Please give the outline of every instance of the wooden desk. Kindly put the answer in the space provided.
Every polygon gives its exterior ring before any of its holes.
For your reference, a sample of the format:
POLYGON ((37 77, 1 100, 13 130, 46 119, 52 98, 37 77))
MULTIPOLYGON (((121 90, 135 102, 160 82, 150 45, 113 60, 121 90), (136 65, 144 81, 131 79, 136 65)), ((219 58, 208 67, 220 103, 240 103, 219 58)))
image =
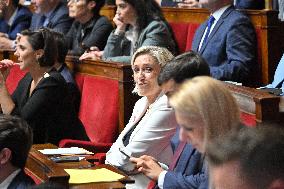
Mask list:
POLYGON ((58 148, 54 145, 50 144, 38 144, 33 146, 29 154, 28 160, 26 168, 30 170, 34 173, 37 174, 38 178, 42 180, 43 182, 48 181, 55 182, 60 184, 66 188, 77 189, 104 189, 115 188, 119 189, 124 188, 126 183, 134 183, 134 180, 131 180, 128 176, 117 169, 109 165, 101 165, 89 168, 92 169, 105 168, 125 176, 125 178, 120 181, 112 182, 91 183, 83 184, 68 184, 69 175, 63 170, 66 168, 79 168, 91 166, 92 164, 85 160, 79 162, 57 163, 50 160, 47 156, 42 154, 37 150, 48 148, 58 148), (54 176, 54 179, 48 179, 45 175, 48 171, 52 172, 54 176), (38 167, 42 167, 47 171, 38 171, 38 167), (63 181, 59 179, 59 178, 63 178, 63 181), (66 184, 66 178, 68 179, 66 184))
POLYGON ((257 122, 274 121, 279 121, 280 119, 280 113, 279 109, 280 97, 258 90, 254 88, 252 88, 230 84, 226 84, 227 88, 232 92, 237 102, 240 107, 241 111, 253 115, 255 115, 256 119, 257 122))

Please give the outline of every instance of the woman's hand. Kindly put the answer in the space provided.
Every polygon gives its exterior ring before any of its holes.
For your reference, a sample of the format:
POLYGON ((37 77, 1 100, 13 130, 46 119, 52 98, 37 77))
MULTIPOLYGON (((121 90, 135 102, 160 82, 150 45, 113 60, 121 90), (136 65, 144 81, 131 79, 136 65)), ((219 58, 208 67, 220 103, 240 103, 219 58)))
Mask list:
POLYGON ((150 156, 144 155, 138 158, 131 157, 130 160, 132 163, 136 164, 136 168, 137 168, 139 172, 141 172, 148 177, 153 180, 155 180, 157 181, 159 176, 162 171, 164 171, 161 167, 156 159, 150 156))
POLYGON ((113 19, 113 21, 117 27, 116 30, 119 30, 120 32, 124 32, 126 28, 126 25, 117 13, 116 13, 113 19))
POLYGON ((86 52, 82 55, 80 56, 79 60, 83 60, 88 59, 98 60, 102 59, 102 56, 104 51, 100 51, 97 47, 91 47, 90 50, 90 52, 86 52))
POLYGON ((9 73, 10 69, 14 64, 15 63, 11 60, 5 59, 1 61, 0 62, 0 85, 2 86, 5 82, 9 73))

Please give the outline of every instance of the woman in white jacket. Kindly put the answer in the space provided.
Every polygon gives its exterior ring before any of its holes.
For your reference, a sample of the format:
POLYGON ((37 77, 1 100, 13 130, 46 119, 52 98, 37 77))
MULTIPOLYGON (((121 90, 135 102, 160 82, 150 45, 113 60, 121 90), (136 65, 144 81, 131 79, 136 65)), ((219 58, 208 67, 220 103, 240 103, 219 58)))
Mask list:
POLYGON ((169 164, 173 154, 170 145, 170 139, 175 132, 177 123, 176 122, 173 109, 168 104, 168 99, 163 93, 157 82, 157 78, 161 69, 167 62, 173 58, 173 55, 165 48, 153 46, 145 46, 138 49, 136 53, 133 55, 131 63, 134 74, 135 87, 134 91, 138 93, 138 95, 143 96, 135 105, 129 122, 121 133, 116 141, 106 155, 106 163, 113 165, 131 174, 135 180, 135 184, 127 185, 126 188, 145 189, 150 180, 142 174, 135 174, 135 166, 130 162, 128 157, 121 152, 122 151, 130 156, 137 157, 146 154, 152 156, 162 163, 169 164))

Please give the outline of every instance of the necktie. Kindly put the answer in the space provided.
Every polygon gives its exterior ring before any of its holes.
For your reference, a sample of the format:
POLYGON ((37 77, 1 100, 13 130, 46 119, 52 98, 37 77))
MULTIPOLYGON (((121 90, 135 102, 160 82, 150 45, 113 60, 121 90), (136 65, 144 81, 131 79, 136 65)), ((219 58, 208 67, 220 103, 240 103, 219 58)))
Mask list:
POLYGON ((40 19, 39 26, 38 28, 40 28, 44 26, 44 23, 46 19, 46 16, 43 15, 40 19))
MULTIPOLYGON (((169 167, 169 171, 173 171, 176 166, 177 163, 181 154, 182 153, 184 148, 186 144, 186 142, 180 141, 180 142, 176 150, 175 151, 172 161, 169 167)), ((154 189, 156 187, 157 183, 156 181, 152 180, 151 180, 148 185, 147 188, 148 189, 154 189)))
POLYGON ((205 46, 205 44, 207 40, 212 26, 215 20, 215 18, 211 15, 208 20, 207 25, 207 30, 205 36, 203 40, 202 45, 200 48, 201 49, 204 44, 205 46))

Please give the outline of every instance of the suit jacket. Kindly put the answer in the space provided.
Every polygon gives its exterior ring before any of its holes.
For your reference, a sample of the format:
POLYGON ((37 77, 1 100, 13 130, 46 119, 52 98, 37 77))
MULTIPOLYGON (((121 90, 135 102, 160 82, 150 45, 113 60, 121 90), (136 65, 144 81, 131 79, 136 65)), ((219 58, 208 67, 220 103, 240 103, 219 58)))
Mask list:
POLYGON ((101 16, 97 15, 99 16, 95 16, 84 26, 80 23, 76 21, 72 24, 72 26, 67 35, 67 40, 66 40, 69 44, 69 48, 71 51, 70 53, 74 55, 82 55, 86 49, 82 48, 83 43, 86 48, 90 48, 91 46, 95 46, 99 48, 101 50, 103 50, 106 44, 107 40, 107 39, 113 28, 111 23, 105 16, 101 16), (82 30, 84 34, 82 36, 82 30))
MULTIPOLYGON (((186 145, 182 152, 174 170, 175 171, 168 171, 165 176, 163 187, 163 189, 195 189, 199 188, 199 189, 203 188, 206 189, 208 185, 204 184, 205 180, 206 174, 204 174, 204 170, 202 168, 203 162, 203 158, 201 153, 200 153, 189 144, 186 144, 186 145)), ((178 128, 175 134, 171 140, 171 144, 174 152, 176 150, 178 146, 180 141, 179 138, 179 130, 178 128)))
POLYGON ((33 131, 34 143, 52 143, 57 145, 60 140, 65 138, 76 139, 87 139, 87 137, 83 126, 76 114, 67 85, 63 77, 57 71, 51 71, 42 79, 33 91, 31 95, 29 95, 30 85, 32 81, 32 77, 29 73, 25 75, 18 85, 12 96, 13 101, 16 105, 11 114, 13 115, 17 115, 27 121, 28 124, 32 127, 33 131))
POLYGON ((265 0, 236 0, 236 5, 234 6, 238 9, 264 9, 265 7, 265 0))
MULTIPOLYGON (((47 27, 55 31, 60 32, 66 34, 69 30, 72 24, 73 20, 73 19, 69 17, 69 14, 68 9, 64 3, 60 2, 56 8, 54 10, 51 15, 49 19, 49 23, 48 23, 47 27)), ((35 14, 32 16, 31 27, 30 25, 30 30, 35 31, 42 27, 43 25, 42 19, 43 15, 39 14, 35 14)))
MULTIPOLYGON (((128 158, 119 151, 119 148, 123 148, 129 154, 134 157, 139 157, 145 154, 152 156, 162 163, 169 164, 173 154, 171 149, 170 142, 170 138, 174 135, 177 125, 173 109, 168 106, 168 101, 166 96, 161 93, 156 100, 151 106, 148 112, 145 113, 148 107, 148 102, 146 96, 137 101, 134 107, 132 115, 129 122, 121 133, 116 141, 109 150, 106 155, 106 163, 113 165, 121 169, 126 171, 130 171, 134 169, 133 163, 129 162, 128 158), (129 130, 136 125, 137 125, 130 137, 129 144, 126 146, 124 146, 123 141, 123 137, 127 134, 129 130)), ((140 189, 145 189, 150 180, 142 174, 137 174, 132 177, 135 179, 135 184, 127 185, 127 188, 140 189)))
POLYGON ((280 89, 284 90, 284 81, 283 83, 284 77, 284 53, 278 65, 274 75, 274 79, 272 83, 272 84, 267 85, 266 87, 271 88, 282 88, 280 89))
POLYGON ((32 19, 32 14, 29 9, 20 5, 19 4, 17 12, 13 21, 12 25, 10 27, 8 24, 4 19, 0 19, 0 32, 5 33, 7 33, 9 37, 9 39, 13 39, 12 40, 16 39, 17 33, 19 33, 23 30, 27 29, 30 27, 31 17, 32 19))
POLYGON ((26 189, 35 184, 33 180, 27 175, 25 173, 23 170, 21 170, 12 181, 8 187, 7 189, 26 189))
MULTIPOLYGON (((263 0, 236 0, 235 8, 236 7, 238 9, 264 9, 265 7, 265 1, 263 0)), ((176 7, 178 3, 179 2, 175 2, 172 0, 162 0, 161 2, 161 6, 170 7, 176 7)))
POLYGON ((175 53, 176 45, 174 40, 168 27, 165 22, 156 20, 151 21, 147 27, 143 29, 140 33, 137 41, 133 47, 131 47, 131 42, 123 35, 115 35, 113 31, 108 38, 106 46, 104 50, 103 59, 108 61, 112 61, 130 63, 131 57, 131 52, 135 52, 139 47, 152 45, 155 46, 159 46, 168 48, 171 52, 175 53))
POLYGON ((232 6, 225 10, 225 11, 220 18, 211 32, 205 44, 201 48, 198 52, 198 47, 207 26, 207 21, 202 24, 197 30, 194 37, 192 44, 192 49, 200 54, 206 61, 209 65, 211 74, 214 78, 221 80, 230 80, 238 82, 243 82, 247 81, 250 75, 253 68, 257 70, 256 57, 257 47, 256 40, 256 36, 254 28, 248 17, 236 10, 232 6))

